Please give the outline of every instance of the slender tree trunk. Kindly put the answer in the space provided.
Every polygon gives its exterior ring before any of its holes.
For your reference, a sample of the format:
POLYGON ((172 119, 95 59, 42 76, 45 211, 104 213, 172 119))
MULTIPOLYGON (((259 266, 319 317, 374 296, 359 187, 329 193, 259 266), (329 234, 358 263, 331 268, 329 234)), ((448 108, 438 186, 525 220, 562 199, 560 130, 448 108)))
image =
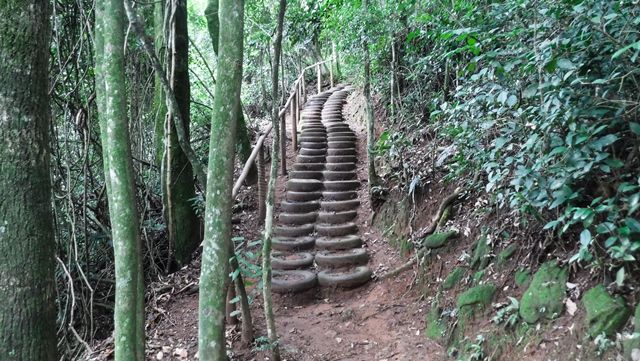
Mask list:
POLYGON ((231 235, 231 217, 233 174, 238 113, 241 111, 239 99, 242 77, 244 4, 244 0, 221 0, 220 5, 220 26, 218 71, 211 131, 205 215, 205 232, 200 281, 199 314, 199 359, 203 361, 219 361, 226 360, 224 319, 225 315, 225 293, 229 267, 228 263, 229 255, 228 243, 231 235))
MULTIPOLYGON (((249 302, 242 275, 239 272, 234 280, 236 292, 240 298, 241 313, 242 317, 241 331, 242 343, 248 346, 253 340, 253 325, 249 302)), ((241 93, 238 93, 238 101, 240 105, 237 129, 237 136, 236 151, 242 162, 246 162, 249 158, 252 152, 251 145, 242 107, 239 97, 241 93)), ((210 36, 216 57, 218 55, 220 26, 219 15, 219 0, 210 0, 205 11, 210 36)), ((250 169, 245 181, 246 184, 255 184, 258 180, 258 167, 254 164, 250 169)), ((232 272, 240 268, 236 257, 230 257, 230 264, 232 272)), ((235 247, 229 237, 228 244, 230 255, 235 255, 235 247)))
POLYGON ((141 251, 134 185, 134 180, 128 124, 126 114, 126 84, 124 68, 124 7, 122 0, 102 0, 97 3, 96 24, 96 89, 101 111, 100 123, 105 175, 108 193, 110 218, 112 226, 112 240, 114 247, 116 282, 116 291, 114 316, 115 320, 115 359, 119 361, 144 360, 144 308, 141 251))
MULTIPOLYGON (((207 20, 207 24, 215 55, 218 54, 220 25, 219 16, 219 0, 209 0, 205 12, 205 16, 207 20)), ((241 161, 246 163, 252 151, 251 141, 243 112, 241 111, 238 115, 238 121, 237 138, 236 151, 241 161)), ((250 185, 257 183, 257 168, 254 163, 250 169, 245 181, 245 184, 250 185)))
MULTIPOLYGON (((165 126, 167 113, 166 96, 162 84, 161 76, 156 74, 154 80, 154 97, 152 110, 154 117, 154 142, 155 152, 154 156, 155 164, 160 166, 163 159, 165 126)), ((153 19, 154 21, 154 39, 155 51, 161 63, 164 67, 165 62, 166 42, 165 30, 164 26, 165 4, 165 0, 159 0, 154 5, 153 19)))
MULTIPOLYGON (((280 121, 278 105, 275 100, 272 104, 272 115, 271 113, 273 128, 272 157, 269 182, 267 190, 265 228, 265 233, 262 251, 262 272, 263 288, 264 308, 268 337, 270 341, 272 349, 272 357, 274 361, 280 361, 280 356, 276 326, 272 303, 271 286, 272 269, 271 268, 271 256, 275 195, 275 187, 276 185, 280 142, 278 128, 278 122, 280 121)), ((278 72, 282 41, 283 24, 286 8, 286 0, 280 0, 278 19, 276 34, 274 41, 274 60, 272 70, 272 99, 278 99, 278 72)))
POLYGON ((170 52, 168 64, 170 71, 169 81, 181 114, 180 118, 175 118, 172 110, 169 114, 169 123, 165 128, 167 132, 164 143, 166 148, 163 159, 163 195, 164 217, 167 227, 170 250, 169 257, 170 261, 169 270, 177 269, 189 262, 193 253, 201 243, 200 222, 192 205, 192 200, 195 196, 195 183, 192 167, 189 160, 180 146, 176 127, 182 127, 187 140, 189 139, 190 107, 189 58, 188 50, 189 46, 186 0, 173 0, 170 9, 173 14, 173 20, 170 33, 170 52))
MULTIPOLYGON (((365 116, 366 114, 367 132, 367 140, 368 158, 367 162, 369 191, 370 195, 373 188, 377 186, 379 183, 375 168, 375 157, 374 153, 375 135, 374 113, 371 96, 370 54, 368 41, 365 38, 363 42, 364 58, 364 92, 366 105, 365 116)), ((363 0, 362 4, 365 14, 368 10, 368 0, 363 0)))
POLYGON ((48 90, 49 43, 50 39, 50 7, 47 1, 22 0, 0 1, 0 77, 3 81, 0 91, 0 137, 3 143, 0 147, 0 300, 0 359, 14 361, 57 361, 56 346, 54 260, 55 243, 53 235, 53 217, 51 207, 51 187, 49 173, 49 135, 51 119, 48 90))

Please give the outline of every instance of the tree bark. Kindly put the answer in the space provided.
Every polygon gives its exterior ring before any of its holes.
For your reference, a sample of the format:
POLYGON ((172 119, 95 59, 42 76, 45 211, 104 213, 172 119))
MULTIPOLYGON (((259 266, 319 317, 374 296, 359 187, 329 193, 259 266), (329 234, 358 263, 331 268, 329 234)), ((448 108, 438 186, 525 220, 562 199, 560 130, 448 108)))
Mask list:
POLYGON ((2 302, 0 309, 0 358, 4 360, 29 361, 57 361, 56 344, 54 262, 55 247, 51 201, 49 130, 51 121, 48 88, 49 45, 50 37, 50 7, 47 1, 22 0, 0 1, 0 79, 4 80, 0 92, 0 137, 3 143, 0 147, 0 298, 2 302))
MULTIPOLYGON (((236 291, 240 298, 241 311, 242 319, 241 330, 242 344, 249 345, 253 340, 253 323, 250 311, 249 302, 242 275, 239 272, 234 280, 236 291)), ((245 121, 243 108, 238 94, 238 100, 240 107, 238 115, 237 134, 236 151, 241 161, 246 163, 250 157, 252 152, 250 140, 247 128, 245 121)), ((219 0, 210 0, 205 11, 209 33, 216 56, 218 55, 219 41, 219 0)), ((248 170, 245 180, 245 184, 255 184, 258 180, 258 171, 255 161, 248 170)), ((228 244, 230 255, 230 266, 232 271, 239 269, 239 265, 235 256, 235 247, 229 237, 228 244)), ((236 197, 232 197, 233 202, 236 197)))
MULTIPOLYGON (((219 15, 219 0, 209 0, 205 12, 205 17, 207 20, 207 25, 215 55, 218 56, 220 26, 219 15)), ((252 151, 250 135, 242 110, 238 115, 238 120, 237 139, 236 150, 241 162, 246 162, 252 151)), ((258 181, 257 167, 254 163, 250 169, 244 184, 253 185, 258 181)))
POLYGON ((169 118, 164 142, 166 149, 163 153, 163 175, 162 180, 164 217, 167 227, 170 249, 169 260, 170 258, 169 270, 178 269, 190 261, 193 253, 201 243, 200 222, 192 205, 192 201, 195 197, 195 183, 192 167, 189 160, 180 146, 176 126, 184 128, 186 139, 189 139, 190 107, 189 58, 188 50, 189 46, 187 10, 186 0, 173 0, 171 12, 175 15, 170 34, 171 42, 169 62, 170 76, 169 81, 179 108, 181 117, 174 117, 173 109, 169 113, 169 118))
POLYGON ((220 27, 218 73, 211 131, 205 215, 205 232, 200 281, 199 312, 199 359, 205 361, 219 361, 226 360, 224 319, 225 313, 225 293, 229 267, 228 263, 229 255, 228 243, 231 235, 231 215, 234 159, 238 114, 241 110, 239 100, 242 78, 243 44, 244 32, 244 0, 221 0, 220 5, 220 27))
MULTIPOLYGON (((155 164, 160 167, 163 160, 165 126, 167 113, 166 96, 162 84, 161 76, 156 74, 154 78, 154 97, 152 110, 154 118, 154 143, 155 151, 154 156, 155 164)), ((165 0, 155 2, 153 11, 154 39, 155 51, 163 68, 165 64, 166 40, 164 24, 165 6, 165 0)))
POLYGON ((127 103, 124 64, 124 9, 123 2, 119 0, 102 0, 97 3, 96 17, 96 90, 101 112, 100 123, 105 175, 105 182, 107 186, 114 252, 116 280, 116 291, 114 315, 115 321, 115 331, 114 340, 116 361, 144 360, 144 313, 143 280, 141 256, 141 246, 135 197, 134 180, 126 107, 127 103))
MULTIPOLYGON (((273 128, 272 157, 269 182, 267 190, 265 228, 265 233, 262 251, 262 273, 263 287, 264 309, 267 328, 267 332, 271 345, 272 357, 274 361, 280 361, 280 356, 277 333, 273 309, 271 291, 271 279, 272 275, 271 262, 271 257, 275 195, 275 188, 276 184, 280 142, 278 128, 278 121, 285 121, 280 119, 278 105, 276 101, 272 102, 272 115, 271 113, 273 128)), ((286 0, 280 0, 278 19, 276 34, 274 41, 274 60, 272 70, 272 99, 278 99, 278 72, 282 41, 283 25, 286 8, 286 0)))

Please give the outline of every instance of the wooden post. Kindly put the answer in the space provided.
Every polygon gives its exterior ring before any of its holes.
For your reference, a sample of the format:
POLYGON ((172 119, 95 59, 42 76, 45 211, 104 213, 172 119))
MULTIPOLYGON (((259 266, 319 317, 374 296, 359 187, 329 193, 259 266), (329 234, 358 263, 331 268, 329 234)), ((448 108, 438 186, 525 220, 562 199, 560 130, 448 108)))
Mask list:
POLYGON ((286 175, 287 174, 286 157, 286 112, 284 112, 280 119, 281 129, 280 128, 281 134, 280 144, 281 146, 281 167, 282 175, 286 175))
POLYGON ((306 85, 305 74, 305 70, 303 70, 301 79, 301 83, 303 99, 303 103, 306 103, 307 98, 306 85))
POLYGON ((321 80, 322 77, 321 72, 321 68, 319 63, 316 67, 317 73, 317 93, 320 94, 321 92, 322 87, 321 80))
POLYGON ((330 77, 330 85, 332 89, 334 87, 334 83, 333 68, 330 63, 329 69, 330 77))
POLYGON ((260 224, 263 224, 266 214, 266 197, 267 183, 265 169, 264 151, 262 145, 259 145, 258 153, 257 157, 258 179, 257 187, 258 195, 258 217, 260 224))
POLYGON ((296 106, 297 91, 296 91, 291 101, 291 107, 290 105, 291 113, 291 130, 292 138, 293 152, 295 153, 297 150, 297 104, 296 106))

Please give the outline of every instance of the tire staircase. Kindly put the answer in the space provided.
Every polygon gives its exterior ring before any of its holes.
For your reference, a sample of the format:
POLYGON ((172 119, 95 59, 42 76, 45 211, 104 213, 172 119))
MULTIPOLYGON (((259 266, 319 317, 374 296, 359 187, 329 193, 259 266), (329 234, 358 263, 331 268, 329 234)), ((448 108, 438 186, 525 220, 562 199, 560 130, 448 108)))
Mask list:
POLYGON ((274 234, 272 258, 273 275, 272 288, 274 292, 283 293, 303 292, 317 286, 350 288, 362 285, 370 280, 372 273, 368 265, 369 255, 363 247, 356 222, 359 204, 357 191, 360 186, 356 172, 356 135, 344 121, 342 109, 351 87, 338 86, 309 98, 301 114, 301 132, 299 136, 300 149, 286 185, 285 199, 281 203, 281 211, 274 234))

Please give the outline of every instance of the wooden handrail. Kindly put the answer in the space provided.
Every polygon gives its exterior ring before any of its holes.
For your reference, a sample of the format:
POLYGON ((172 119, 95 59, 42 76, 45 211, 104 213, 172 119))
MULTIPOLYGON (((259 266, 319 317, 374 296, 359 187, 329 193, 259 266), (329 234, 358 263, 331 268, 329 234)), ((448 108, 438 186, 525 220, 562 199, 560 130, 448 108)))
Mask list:
MULTIPOLYGON (((291 105, 292 113, 292 132, 297 132, 296 125, 300 118, 299 106, 302 104, 300 92, 304 92, 306 101, 306 95, 304 77, 306 71, 315 67, 318 68, 318 89, 321 90, 321 74, 319 70, 319 66, 332 61, 332 59, 318 62, 303 68, 300 74, 293 83, 291 87, 292 89, 289 96, 278 113, 278 116, 281 120, 281 129, 283 136, 285 133, 285 115, 287 110, 291 105)), ((251 154, 245 163, 242 172, 234 184, 232 192, 232 199, 236 198, 242 185, 249 173, 250 168, 255 161, 262 149, 265 139, 269 135, 273 128, 273 124, 271 122, 258 139, 254 146, 251 154)), ((286 147, 282 146, 281 152, 282 158, 283 173, 286 173, 286 147)), ((297 148, 297 134, 293 135, 294 144, 297 148)), ((330 68, 331 85, 333 86, 333 73, 330 68)), ((283 145, 286 145, 286 139, 281 139, 283 145)))
POLYGON ((232 199, 235 199, 237 195, 242 184, 248 175, 251 167, 263 145, 264 141, 272 129, 274 125, 270 122, 268 126, 258 139, 256 143, 250 156, 244 166, 242 172, 237 180, 234 185, 232 193, 232 199))

